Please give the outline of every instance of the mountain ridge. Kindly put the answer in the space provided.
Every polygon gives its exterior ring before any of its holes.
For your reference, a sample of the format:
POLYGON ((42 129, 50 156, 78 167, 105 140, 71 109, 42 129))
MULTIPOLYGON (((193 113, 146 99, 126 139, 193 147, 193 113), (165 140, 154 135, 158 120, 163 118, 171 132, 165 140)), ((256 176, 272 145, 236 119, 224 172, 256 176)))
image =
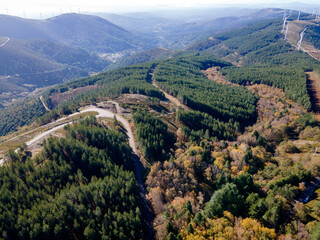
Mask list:
POLYGON ((107 52, 112 52, 123 51, 138 48, 132 44, 139 44, 131 39, 136 35, 102 18, 96 16, 70 13, 72 14, 64 14, 43 20, 35 20, 5 15, 0 15, 0 20, 2 23, 0 27, 0 36, 27 40, 30 39, 43 39, 66 44, 83 48, 90 51, 107 52))

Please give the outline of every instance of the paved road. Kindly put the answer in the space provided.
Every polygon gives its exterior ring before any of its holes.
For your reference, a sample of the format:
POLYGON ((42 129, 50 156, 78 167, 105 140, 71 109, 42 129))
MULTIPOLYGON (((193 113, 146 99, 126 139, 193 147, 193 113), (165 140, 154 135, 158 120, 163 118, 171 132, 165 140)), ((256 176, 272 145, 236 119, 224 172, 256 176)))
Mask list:
MULTIPOLYGON (((129 141, 129 144, 133 151, 132 156, 133 156, 134 170, 138 185, 140 202, 140 208, 145 221, 144 223, 145 227, 146 238, 151 240, 154 239, 153 223, 153 214, 152 209, 146 197, 147 192, 144 183, 142 171, 143 167, 141 163, 137 154, 137 150, 133 135, 132 130, 128 121, 123 117, 108 110, 103 109, 91 106, 77 113, 72 114, 67 117, 75 116, 82 113, 91 112, 98 112, 97 118, 101 117, 102 118, 113 118, 116 116, 117 121, 121 122, 126 130, 129 141)), ((46 131, 26 143, 27 146, 29 146, 44 138, 46 136, 62 128, 67 125, 73 123, 70 121, 46 131)), ((118 113, 120 112, 120 108, 119 103, 113 102, 116 106, 118 113)), ((67 119, 67 118, 62 118, 56 121, 57 122, 67 119)), ((4 164, 4 160, 0 160, 0 165, 4 164)))

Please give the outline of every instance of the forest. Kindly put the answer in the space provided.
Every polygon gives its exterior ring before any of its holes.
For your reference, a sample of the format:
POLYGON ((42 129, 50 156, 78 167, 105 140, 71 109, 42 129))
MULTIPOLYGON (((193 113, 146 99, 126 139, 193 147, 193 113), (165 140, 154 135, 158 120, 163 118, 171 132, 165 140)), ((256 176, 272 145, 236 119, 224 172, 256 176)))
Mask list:
POLYGON ((137 137, 137 142, 140 144, 142 153, 146 158, 152 160, 161 159, 164 153, 170 149, 170 141, 172 142, 169 135, 168 131, 168 126, 162 121, 157 117, 153 116, 149 113, 138 108, 138 111, 134 113, 133 118, 135 126, 135 133, 137 137))
POLYGON ((10 152, 10 164, 0 168, 0 197, 1 201, 0 210, 0 239, 125 239, 136 239, 141 237, 141 215, 139 210, 135 176, 131 170, 131 149, 128 145, 123 134, 111 129, 106 128, 91 117, 66 128, 66 139, 49 138, 44 144, 42 152, 32 161, 22 148, 18 153, 10 152))
POLYGON ((41 102, 38 98, 33 97, 27 100, 21 100, 13 104, 8 107, 0 109, 0 136, 3 136, 10 132, 15 130, 19 127, 33 123, 37 118, 43 115, 46 111, 41 102))
POLYGON ((220 72, 226 76, 229 81, 237 83, 241 85, 258 84, 264 84, 282 89, 283 89, 289 98, 297 102, 307 109, 311 109, 311 104, 309 96, 307 91, 306 84, 307 86, 306 80, 307 82, 306 76, 303 70, 298 68, 279 67, 251 66, 246 67, 240 67, 242 68, 235 67, 224 69, 220 72))
POLYGON ((164 98, 163 93, 149 83, 147 81, 149 71, 153 63, 145 63, 118 69, 91 77, 77 80, 55 86, 44 92, 42 95, 46 104, 53 111, 47 112, 39 100, 35 98, 24 100, 23 105, 20 103, 14 104, 5 109, 0 109, 0 137, 10 132, 17 130, 17 128, 33 122, 37 119, 38 125, 43 125, 73 112, 77 111, 79 107, 93 104, 98 101, 117 96, 124 93, 130 93, 141 94, 152 97, 164 98), (77 89, 86 88, 84 91, 76 92, 77 89))
MULTIPOLYGON (((276 87, 284 90, 289 98, 297 102, 302 106, 308 109, 312 106, 307 92, 305 71, 309 71, 316 70, 320 68, 319 62, 311 57, 306 53, 300 51, 296 51, 288 42, 284 40, 281 33, 282 21, 275 20, 237 30, 215 35, 214 38, 223 41, 218 44, 214 44, 211 48, 208 47, 205 51, 224 59, 236 60, 231 55, 235 52, 240 56, 237 60, 242 67, 226 67, 221 69, 221 73, 226 76, 229 81, 243 85, 253 84, 257 83, 276 87)), ((314 37, 318 36, 315 34, 310 34, 314 37)))
POLYGON ((320 30, 319 26, 309 26, 307 30, 306 29, 305 37, 309 43, 310 42, 315 47, 319 49, 320 47, 320 42, 319 44, 320 36, 320 30))
MULTIPOLYGON (((257 131, 246 133, 236 141, 217 141, 212 138, 203 138, 199 143, 189 139, 184 142, 188 147, 181 147, 176 149, 174 157, 164 162, 155 162, 149 172, 146 183, 149 189, 149 195, 153 204, 154 210, 157 215, 154 221, 158 239, 207 239, 226 238, 237 239, 241 238, 256 239, 275 239, 279 236, 291 236, 295 239, 301 239, 305 236, 309 236, 307 232, 314 227, 317 222, 308 214, 311 208, 306 207, 301 203, 297 203, 290 212, 291 205, 294 200, 311 180, 315 176, 319 173, 319 165, 309 159, 296 161, 290 159, 288 155, 307 150, 285 141, 289 135, 276 132, 277 126, 273 126, 271 131, 278 136, 283 143, 283 147, 276 150, 279 158, 273 156, 276 147, 269 136, 263 136, 257 131)), ((307 131, 316 131, 319 137, 319 126, 315 127, 311 116, 306 115, 294 123, 300 134, 299 139, 303 139, 307 131)), ((316 211, 317 207, 313 207, 311 211, 316 211)))
MULTIPOLYGON (((162 49, 141 54, 142 59, 154 59, 163 54, 166 58, 124 67, 89 77, 51 87, 41 94, 50 111, 46 111, 38 98, 29 98, 25 104, 17 103, 0 111, 0 135, 4 135, 32 122, 36 127, 77 111, 82 107, 91 104, 109 110, 113 108, 101 101, 109 100, 117 101, 123 114, 133 131, 144 184, 138 184, 133 172, 132 150, 125 135, 125 129, 115 120, 100 120, 93 117, 78 120, 57 133, 59 137, 51 137, 43 142, 40 152, 31 158, 30 149, 23 145, 17 152, 11 150, 8 154, 9 162, 0 168, 0 239, 146 239, 143 226, 146 221, 139 197, 144 194, 154 215, 150 224, 154 230, 155 238, 160 240, 211 239, 315 240, 320 239, 320 189, 310 195, 310 187, 318 184, 320 172, 319 154, 320 129, 317 114, 311 112, 311 103, 307 88, 306 71, 320 71, 320 63, 307 54, 297 50, 283 39, 281 18, 218 34, 194 44, 168 58, 169 53, 162 49), (163 91, 178 99, 180 103, 167 99, 163 91), (215 69, 213 78, 207 77, 205 70, 215 69), (140 191, 145 183, 145 193, 140 191)), ((309 34, 316 36, 317 29, 310 29, 309 34)))
POLYGON ((208 139, 214 137, 217 141, 222 139, 227 140, 231 140, 235 138, 237 134, 240 129, 239 123, 237 122, 231 123, 233 122, 226 122, 220 121, 214 118, 209 114, 198 111, 189 111, 179 110, 177 113, 177 120, 185 126, 182 129, 182 131, 185 136, 189 137, 191 141, 198 141, 203 138, 208 139))
POLYGON ((253 94, 243 87, 231 87, 219 84, 209 80, 199 71, 214 66, 221 66, 219 67, 229 66, 230 64, 224 62, 211 57, 201 56, 196 57, 172 59, 160 62, 155 71, 154 76, 155 80, 161 89, 170 94, 176 97, 183 103, 193 109, 208 113, 208 114, 223 121, 227 121, 231 120, 239 122, 243 126, 248 125, 254 122, 256 118, 255 106, 257 99, 253 94))

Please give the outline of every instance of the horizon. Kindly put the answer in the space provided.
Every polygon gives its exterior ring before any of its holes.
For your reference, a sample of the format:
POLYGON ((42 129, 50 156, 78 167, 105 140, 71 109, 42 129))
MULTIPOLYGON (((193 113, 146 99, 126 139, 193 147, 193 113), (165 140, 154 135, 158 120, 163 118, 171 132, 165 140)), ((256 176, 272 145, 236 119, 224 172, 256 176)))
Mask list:
POLYGON ((261 0, 256 1, 244 0, 226 0, 222 5, 220 1, 200 0, 197 1, 193 0, 186 1, 180 0, 171 1, 165 0, 160 0, 151 2, 142 0, 135 1, 135 4, 127 0, 119 0, 116 4, 108 2, 102 4, 97 0, 93 1, 89 4, 85 1, 68 0, 64 1, 60 0, 52 2, 43 3, 38 0, 31 0, 27 2, 20 0, 4 0, 0 5, 0 14, 15 16, 31 19, 45 19, 67 13, 79 13, 83 14, 98 13, 110 13, 119 14, 135 12, 152 12, 166 10, 185 10, 197 8, 227 8, 231 7, 246 8, 290 8, 293 10, 300 10, 308 12, 309 9, 315 8, 319 10, 320 5, 316 0, 300 1, 275 1, 266 3, 261 0))

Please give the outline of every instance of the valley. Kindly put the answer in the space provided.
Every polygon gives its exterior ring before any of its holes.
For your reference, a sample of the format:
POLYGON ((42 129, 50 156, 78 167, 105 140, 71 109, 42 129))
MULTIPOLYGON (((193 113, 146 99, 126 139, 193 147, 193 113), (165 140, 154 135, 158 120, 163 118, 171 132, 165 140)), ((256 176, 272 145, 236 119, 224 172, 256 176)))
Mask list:
POLYGON ((101 17, 113 19, 115 23, 96 16, 77 14, 66 14, 38 22, 5 16, 0 16, 9 25, 0 27, 7 34, 0 38, 0 76, 3 97, 10 94, 13 99, 25 92, 37 90, 27 97, 14 100, 1 100, 0 119, 0 239, 157 239, 161 240, 226 239, 314 240, 320 237, 319 193, 320 161, 320 114, 320 65, 318 56, 320 33, 317 17, 308 13, 278 9, 234 9, 213 18, 204 8, 201 17, 187 11, 170 17, 170 12, 161 12, 117 15, 98 13, 101 17), (20 36, 7 26, 24 26, 29 35, 20 36), (283 14, 287 14, 288 33, 286 39, 283 30, 283 14), (300 51, 297 46, 301 31, 307 27, 300 51), (121 56, 111 62, 98 56, 121 56), (142 25, 134 32, 136 24, 142 25), (61 32, 64 38, 57 38, 61 32))

